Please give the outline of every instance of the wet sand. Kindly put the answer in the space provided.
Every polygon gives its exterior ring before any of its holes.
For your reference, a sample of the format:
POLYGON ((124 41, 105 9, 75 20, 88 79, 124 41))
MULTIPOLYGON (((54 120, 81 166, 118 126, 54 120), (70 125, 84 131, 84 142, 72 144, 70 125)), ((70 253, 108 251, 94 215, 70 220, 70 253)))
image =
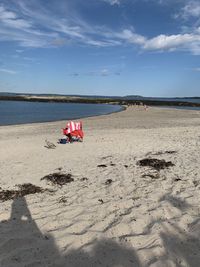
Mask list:
POLYGON ((32 194, 12 200, 1 202, 0 221, 0 266, 4 267, 41 266, 68 266, 73 267, 84 266, 132 266, 136 267, 183 266, 196 267, 200 266, 200 163, 200 111, 181 110, 154 108, 150 108, 146 111, 141 108, 129 107, 127 110, 109 115, 83 119, 85 138, 83 143, 77 143, 61 145, 56 143, 61 136, 61 128, 65 127, 65 122, 60 122, 7 126, 0 127, 0 184, 1 190, 13 190, 17 184, 29 183, 50 190, 40 193, 32 194), (55 172, 61 172, 72 175, 73 179, 70 183, 59 186, 40 179, 55 172), (159 169, 149 166, 140 166, 138 161, 151 158, 171 162, 175 165, 159 169), (45 139, 57 145, 55 149, 45 149, 45 139))

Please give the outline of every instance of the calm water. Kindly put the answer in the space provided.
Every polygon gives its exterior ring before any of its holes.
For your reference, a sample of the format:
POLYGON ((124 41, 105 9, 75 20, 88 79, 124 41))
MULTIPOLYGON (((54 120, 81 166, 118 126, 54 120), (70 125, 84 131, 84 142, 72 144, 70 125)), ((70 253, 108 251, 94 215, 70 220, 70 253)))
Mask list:
POLYGON ((107 114, 119 111, 123 108, 117 105, 95 104, 85 104, 63 103, 47 103, 35 102, 13 101, 0 101, 0 125, 9 125, 29 123, 40 122, 75 119, 92 116, 107 114))

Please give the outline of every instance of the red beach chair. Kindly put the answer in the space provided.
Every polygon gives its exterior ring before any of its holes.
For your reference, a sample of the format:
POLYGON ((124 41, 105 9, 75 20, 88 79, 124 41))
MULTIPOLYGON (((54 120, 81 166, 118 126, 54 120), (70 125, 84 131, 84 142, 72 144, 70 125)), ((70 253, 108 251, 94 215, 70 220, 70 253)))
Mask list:
POLYGON ((77 141, 83 141, 84 134, 82 128, 82 123, 81 121, 77 122, 72 121, 68 122, 66 126, 63 130, 63 134, 67 136, 68 137, 70 142, 74 140, 77 141))

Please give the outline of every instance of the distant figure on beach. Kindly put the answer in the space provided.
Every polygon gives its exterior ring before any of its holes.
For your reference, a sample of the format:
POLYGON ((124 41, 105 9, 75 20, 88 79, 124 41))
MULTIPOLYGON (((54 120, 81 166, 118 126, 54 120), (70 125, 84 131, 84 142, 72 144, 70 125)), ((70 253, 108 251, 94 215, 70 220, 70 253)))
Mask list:
POLYGON ((143 108, 144 105, 143 102, 140 102, 139 106, 143 108))
POLYGON ((139 108, 140 107, 146 111, 148 109, 147 105, 142 102, 140 102, 139 104, 139 108))

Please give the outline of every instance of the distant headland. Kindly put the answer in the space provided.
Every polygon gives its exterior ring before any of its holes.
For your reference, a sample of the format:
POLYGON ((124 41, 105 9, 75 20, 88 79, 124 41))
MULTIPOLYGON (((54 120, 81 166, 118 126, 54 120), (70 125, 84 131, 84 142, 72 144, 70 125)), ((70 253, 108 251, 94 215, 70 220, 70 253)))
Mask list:
POLYGON ((28 94, 18 93, 0 92, 0 100, 9 101, 21 101, 40 102, 73 103, 79 103, 106 104, 129 105, 140 104, 141 102, 146 105, 155 106, 181 106, 196 107, 200 107, 200 97, 175 97, 171 98, 153 97, 145 97, 137 95, 117 96, 111 96, 89 95, 71 95, 49 94, 28 94))

